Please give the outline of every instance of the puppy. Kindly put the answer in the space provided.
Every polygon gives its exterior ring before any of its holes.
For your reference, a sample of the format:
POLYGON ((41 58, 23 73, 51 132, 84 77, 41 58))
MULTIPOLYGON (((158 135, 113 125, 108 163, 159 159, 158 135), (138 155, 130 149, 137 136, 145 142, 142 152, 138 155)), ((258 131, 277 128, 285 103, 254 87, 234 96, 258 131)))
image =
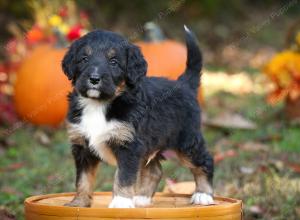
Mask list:
POLYGON ((189 168, 194 176, 196 187, 195 192, 192 196, 191 203, 206 205, 214 203, 212 195, 213 159, 205 148, 205 144, 200 129, 200 109, 196 98, 202 64, 202 58, 194 36, 190 30, 185 27, 187 50, 187 66, 185 72, 175 81, 157 77, 146 77, 147 65, 139 48, 118 34, 102 30, 97 30, 89 33, 76 41, 71 45, 62 62, 63 71, 72 82, 74 89, 69 95, 69 109, 67 119, 68 132, 76 167, 76 197, 66 206, 87 207, 91 206, 96 170, 101 161, 117 166, 113 188, 113 197, 109 208, 130 208, 149 205, 162 175, 160 161, 162 152, 168 149, 174 150, 183 164, 189 168))

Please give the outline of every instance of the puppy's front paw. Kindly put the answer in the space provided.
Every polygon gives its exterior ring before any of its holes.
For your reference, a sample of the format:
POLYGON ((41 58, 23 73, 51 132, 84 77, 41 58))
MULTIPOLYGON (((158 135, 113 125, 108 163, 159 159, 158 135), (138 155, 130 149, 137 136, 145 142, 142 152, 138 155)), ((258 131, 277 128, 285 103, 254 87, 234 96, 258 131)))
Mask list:
POLYGON ((90 207, 91 205, 91 200, 90 198, 76 197, 72 200, 72 201, 65 204, 64 205, 64 206, 75 207, 90 207))
POLYGON ((109 206, 109 208, 135 208, 134 204, 132 199, 120 196, 114 196, 112 201, 111 202, 109 206))
POLYGON ((192 196, 191 201, 192 204, 203 205, 209 205, 214 204, 213 197, 210 195, 206 193, 195 192, 192 196))
POLYGON ((141 196, 135 196, 133 197, 133 201, 135 205, 135 206, 142 207, 148 206, 151 205, 151 197, 141 196))

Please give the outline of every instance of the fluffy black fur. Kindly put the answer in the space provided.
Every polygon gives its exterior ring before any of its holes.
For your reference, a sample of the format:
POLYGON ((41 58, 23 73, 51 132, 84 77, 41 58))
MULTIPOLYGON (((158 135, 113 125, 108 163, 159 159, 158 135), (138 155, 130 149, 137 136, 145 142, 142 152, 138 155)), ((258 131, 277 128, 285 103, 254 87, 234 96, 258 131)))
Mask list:
MULTIPOLYGON (((158 155, 165 150, 172 149, 186 156, 195 167, 201 167, 207 176, 209 182, 212 182, 213 172, 213 159, 205 148, 205 144, 200 129, 200 108, 196 98, 199 85, 202 62, 202 58, 194 36, 190 31, 186 30, 186 41, 188 52, 187 67, 184 73, 175 81, 157 77, 146 77, 147 64, 142 55, 140 49, 116 33, 100 30, 96 30, 86 35, 72 44, 62 63, 63 70, 72 82, 75 90, 69 95, 69 110, 67 118, 70 123, 79 123, 81 119, 82 107, 78 102, 79 96, 88 97, 87 90, 93 88, 100 91, 99 97, 92 97, 92 99, 110 102, 105 116, 108 121, 115 120, 129 123, 134 126, 134 140, 124 143, 124 146, 120 146, 112 140, 108 144, 116 158, 119 171, 119 181, 121 186, 128 186, 135 183, 140 161, 146 158, 155 151, 159 151, 158 155), (126 83, 125 88, 121 94, 115 95, 115 91, 122 82, 126 83), (113 57, 106 56, 112 48, 114 52, 113 57), (92 77, 94 81, 101 80, 101 85, 91 82, 92 77), (86 51, 86 47, 90 47, 91 51, 86 51)), ((77 175, 80 175, 81 170, 101 159, 89 151, 89 147, 73 145, 77 171, 77 175)), ((85 138, 87 146, 89 140, 85 138)))

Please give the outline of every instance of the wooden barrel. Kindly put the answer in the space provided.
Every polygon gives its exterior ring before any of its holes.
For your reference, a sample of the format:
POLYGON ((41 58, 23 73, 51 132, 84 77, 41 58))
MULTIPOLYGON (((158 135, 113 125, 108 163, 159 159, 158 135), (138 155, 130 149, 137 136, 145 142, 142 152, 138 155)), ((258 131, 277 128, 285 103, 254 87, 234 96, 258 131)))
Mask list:
POLYGON ((27 220, 91 220, 136 219, 160 219, 169 220, 173 219, 188 220, 196 219, 207 220, 238 220, 242 219, 242 202, 239 200, 229 198, 215 197, 215 204, 208 206, 192 205, 189 203, 191 195, 183 194, 176 194, 156 193, 156 194, 153 200, 153 205, 145 208, 123 209, 116 208, 112 209, 107 208, 112 196, 111 192, 98 192, 94 194, 94 200, 91 208, 65 207, 64 204, 70 201, 73 197, 75 193, 65 193, 36 196, 25 199, 25 215, 27 220))

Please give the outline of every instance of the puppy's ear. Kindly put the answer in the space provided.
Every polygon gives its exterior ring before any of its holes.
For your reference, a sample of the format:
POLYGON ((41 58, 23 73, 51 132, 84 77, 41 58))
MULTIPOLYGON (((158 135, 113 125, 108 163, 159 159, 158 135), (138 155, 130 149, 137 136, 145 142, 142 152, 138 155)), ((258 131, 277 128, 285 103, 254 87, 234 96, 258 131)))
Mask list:
POLYGON ((144 58, 141 52, 139 47, 136 46, 131 44, 131 45, 128 46, 127 53, 127 63, 126 78, 126 82, 128 86, 133 87, 139 82, 141 78, 145 76, 147 71, 147 63, 144 58))
POLYGON ((72 44, 67 52, 64 57, 62 61, 62 68, 65 74, 68 78, 69 80, 73 80, 74 79, 75 71, 75 57, 77 49, 79 46, 79 39, 72 44))

